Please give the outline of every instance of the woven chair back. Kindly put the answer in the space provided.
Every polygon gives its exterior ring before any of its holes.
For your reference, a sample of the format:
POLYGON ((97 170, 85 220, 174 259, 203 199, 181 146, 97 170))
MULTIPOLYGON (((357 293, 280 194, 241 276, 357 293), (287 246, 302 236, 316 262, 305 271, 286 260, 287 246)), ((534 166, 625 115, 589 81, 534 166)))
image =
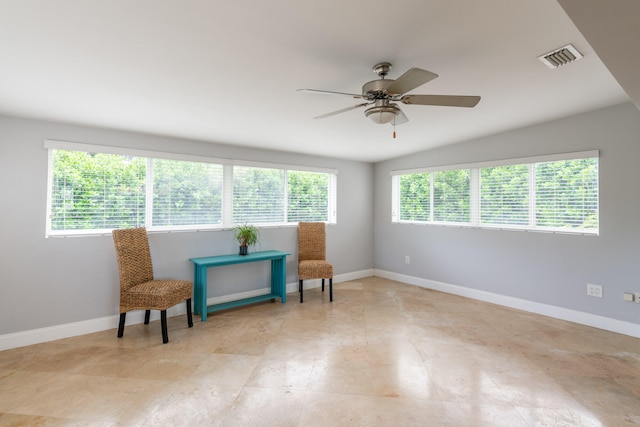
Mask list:
POLYGON ((312 260, 326 260, 326 239, 325 222, 300 222, 298 225, 298 257, 299 261, 312 260))
POLYGON ((113 230, 112 234, 114 242, 119 271, 121 293, 126 291, 133 286, 153 280, 153 269, 146 228, 134 228, 130 229, 113 230))

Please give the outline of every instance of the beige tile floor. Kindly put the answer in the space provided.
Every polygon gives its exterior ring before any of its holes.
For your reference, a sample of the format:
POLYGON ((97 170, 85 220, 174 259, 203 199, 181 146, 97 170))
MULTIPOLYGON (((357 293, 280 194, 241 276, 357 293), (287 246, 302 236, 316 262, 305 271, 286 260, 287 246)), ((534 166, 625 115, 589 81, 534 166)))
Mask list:
POLYGON ((159 322, 126 326, 122 340, 113 330, 0 352, 0 426, 79 426, 387 426, 640 426, 640 339, 634 338, 373 277, 334 285, 334 303, 316 289, 305 291, 305 304, 299 304, 296 294, 290 294, 288 303, 265 303, 217 314, 187 330, 185 315, 169 319, 169 344, 162 346, 159 322))

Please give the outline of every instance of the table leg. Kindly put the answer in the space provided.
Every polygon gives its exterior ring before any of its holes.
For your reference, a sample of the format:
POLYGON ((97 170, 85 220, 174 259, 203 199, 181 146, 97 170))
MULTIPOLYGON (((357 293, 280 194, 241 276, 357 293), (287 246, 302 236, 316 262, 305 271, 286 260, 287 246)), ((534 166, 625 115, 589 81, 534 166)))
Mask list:
POLYGON ((282 303, 286 303, 286 256, 283 256, 281 260, 281 270, 280 274, 281 274, 282 294, 282 303))
POLYGON ((271 292, 280 296, 282 304, 286 302, 286 274, 285 259, 284 257, 275 259, 272 260, 271 279, 271 292))
POLYGON ((207 269, 203 268, 200 279, 201 287, 201 322, 205 322, 207 318, 207 294, 208 290, 207 279, 207 269))
POLYGON ((199 268, 196 266, 194 266, 193 296, 194 304, 194 314, 199 315, 200 313, 200 290, 199 285, 200 281, 199 276, 199 268))
POLYGON ((196 314, 200 314, 202 322, 206 321, 207 317, 207 268, 205 267, 196 266, 194 276, 194 298, 195 310, 196 314))

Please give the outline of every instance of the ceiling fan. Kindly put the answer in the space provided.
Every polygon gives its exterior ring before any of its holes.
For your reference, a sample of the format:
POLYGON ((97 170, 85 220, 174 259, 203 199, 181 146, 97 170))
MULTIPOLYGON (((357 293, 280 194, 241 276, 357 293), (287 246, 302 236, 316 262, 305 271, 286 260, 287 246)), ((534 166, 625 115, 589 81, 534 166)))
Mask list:
POLYGON ((381 62, 374 66, 373 71, 381 78, 365 83, 362 88, 362 94, 357 94, 311 89, 297 89, 301 91, 324 94, 349 96, 367 101, 362 103, 315 117, 313 119, 321 119, 364 107, 369 107, 363 113, 374 122, 380 124, 390 123, 395 126, 407 122, 408 118, 396 104, 398 102, 409 105, 421 105, 467 107, 473 107, 481 100, 480 96, 428 95, 414 95, 406 93, 438 77, 438 75, 429 71, 418 68, 411 68, 396 80, 385 78, 393 65, 387 62, 381 62))

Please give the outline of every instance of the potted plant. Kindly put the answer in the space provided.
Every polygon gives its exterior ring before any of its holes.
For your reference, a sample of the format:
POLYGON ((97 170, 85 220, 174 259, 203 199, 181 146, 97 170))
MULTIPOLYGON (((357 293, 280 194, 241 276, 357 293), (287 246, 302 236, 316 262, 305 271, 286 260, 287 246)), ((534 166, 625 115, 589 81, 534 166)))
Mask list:
POLYGON ((248 255, 248 246, 253 246, 257 244, 259 239, 259 231, 257 227, 247 224, 237 226, 233 229, 234 233, 234 237, 238 242, 240 246, 240 250, 239 255, 248 255))

